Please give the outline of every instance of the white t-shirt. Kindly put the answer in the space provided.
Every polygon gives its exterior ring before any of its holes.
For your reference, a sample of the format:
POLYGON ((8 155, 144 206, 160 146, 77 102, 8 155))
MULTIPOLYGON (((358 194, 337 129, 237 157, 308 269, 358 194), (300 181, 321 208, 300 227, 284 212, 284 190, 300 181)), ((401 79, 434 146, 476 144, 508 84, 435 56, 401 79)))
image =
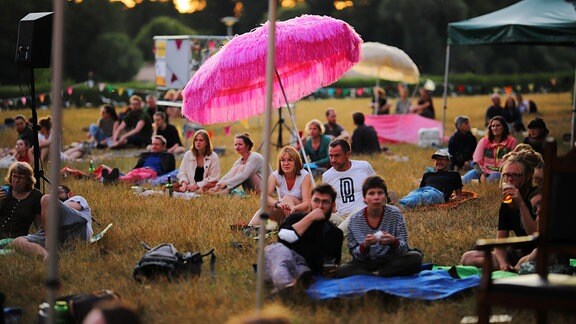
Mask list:
POLYGON ((369 163, 365 161, 351 160, 351 168, 343 172, 337 171, 333 168, 331 168, 322 174, 322 181, 331 185, 335 190, 337 194, 336 203, 336 212, 340 214, 348 214, 356 211, 366 206, 363 200, 362 191, 362 184, 367 177, 375 174, 375 171, 369 163))
POLYGON ((80 204, 82 208, 80 211, 76 210, 75 209, 75 213, 79 216, 83 218, 87 221, 86 226, 86 239, 88 240, 92 237, 93 231, 92 226, 92 222, 91 209, 88 204, 85 198, 77 195, 70 198, 64 202, 65 204, 68 200, 69 201, 75 202, 80 204))
POLYGON ((280 175, 277 170, 273 172, 273 176, 276 178, 277 184, 276 188, 278 192, 280 198, 284 197, 285 195, 289 195, 298 199, 302 201, 302 184, 305 178, 309 174, 305 169, 300 170, 301 175, 297 176, 294 185, 290 191, 287 186, 286 179, 283 175, 280 175))

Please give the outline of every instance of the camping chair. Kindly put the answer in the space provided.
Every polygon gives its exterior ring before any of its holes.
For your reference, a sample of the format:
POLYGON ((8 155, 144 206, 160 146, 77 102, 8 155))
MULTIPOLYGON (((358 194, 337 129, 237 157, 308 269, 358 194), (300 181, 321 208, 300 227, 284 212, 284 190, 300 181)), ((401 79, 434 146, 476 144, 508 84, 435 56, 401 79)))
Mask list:
POLYGON ((542 204, 538 225, 539 233, 533 236, 478 240, 477 244, 485 253, 481 281, 477 297, 477 310, 480 323, 489 323, 491 305, 535 309, 538 323, 545 323, 547 319, 547 311, 552 310, 576 313, 576 275, 549 273, 549 265, 556 256, 568 257, 576 255, 576 219, 573 208, 573 188, 576 181, 576 148, 572 147, 566 155, 560 157, 556 156, 556 143, 546 142, 544 149, 544 158, 545 162, 542 204), (490 253, 493 248, 521 244, 535 241, 537 247, 536 264, 536 273, 492 280, 491 276, 492 266, 492 259, 490 253))

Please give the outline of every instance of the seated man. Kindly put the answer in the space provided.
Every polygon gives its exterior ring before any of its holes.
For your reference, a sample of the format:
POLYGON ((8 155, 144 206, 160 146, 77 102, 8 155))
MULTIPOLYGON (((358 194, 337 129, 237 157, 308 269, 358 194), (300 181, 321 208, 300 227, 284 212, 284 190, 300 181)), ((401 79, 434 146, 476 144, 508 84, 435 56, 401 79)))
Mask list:
POLYGON ((324 125, 324 134, 332 137, 333 139, 338 138, 349 139, 349 135, 347 131, 341 125, 337 123, 337 119, 335 110, 330 107, 325 112, 327 122, 324 125))
POLYGON ((302 284, 306 285, 306 280, 311 279, 309 275, 321 275, 325 261, 329 260, 335 264, 340 264, 343 235, 341 230, 328 221, 335 205, 336 193, 329 184, 320 184, 312 190, 312 198, 311 203, 312 209, 309 213, 297 212, 288 216, 281 226, 278 234, 279 242, 268 245, 265 249, 265 271, 266 281, 274 284, 274 292, 293 286, 300 279, 302 284))
POLYGON ((349 251, 353 258, 350 262, 343 265, 336 270, 335 277, 341 278, 356 275, 370 275, 374 274, 385 277, 398 276, 406 276, 414 274, 420 271, 423 257, 421 251, 409 248, 407 231, 403 215, 399 208, 395 206, 387 205, 388 195, 387 187, 382 177, 375 175, 367 178, 362 187, 362 193, 367 207, 352 216, 347 231, 347 243, 349 251))
POLYGON ((461 177, 458 172, 449 170, 450 166, 450 154, 445 150, 437 150, 432 156, 434 163, 434 172, 425 172, 418 188, 410 192, 399 200, 400 207, 411 208, 418 206, 427 205, 441 204, 449 201, 454 192, 458 199, 462 194, 462 188, 463 186, 461 177))
POLYGON ((357 112, 353 114, 353 119, 354 123, 357 127, 353 132, 351 139, 352 150, 352 154, 369 154, 380 153, 381 149, 377 133, 373 126, 369 126, 365 124, 365 117, 363 113, 357 112))
POLYGON ((168 153, 177 154, 184 153, 185 149, 182 144, 178 131, 175 126, 168 122, 167 115, 163 112, 159 111, 159 112, 154 113, 153 118, 155 126, 155 130, 154 135, 162 135, 166 140, 166 147, 168 153))
POLYGON ((119 148, 129 144, 139 147, 146 147, 146 145, 150 144, 150 139, 153 133, 152 121, 149 115, 142 108, 142 99, 136 95, 130 96, 130 109, 123 118, 119 126, 114 130, 113 135, 109 144, 109 148, 119 148))
POLYGON ((458 171, 462 170, 466 171, 471 168, 471 163, 473 160, 473 154, 477 144, 477 139, 471 132, 469 117, 462 115, 455 118, 455 125, 456 131, 451 136, 448 143, 448 150, 451 156, 452 168, 453 170, 458 171))
POLYGON ((365 179, 375 173, 369 162, 357 160, 351 160, 351 150, 349 142, 343 139, 335 139, 329 145, 329 158, 332 167, 322 175, 322 181, 331 185, 337 191, 336 208, 336 212, 332 215, 331 220, 334 223, 344 232, 349 220, 349 216, 354 214, 366 206, 362 198, 362 184, 365 179))
MULTIPOLYGON (((57 189, 57 194, 60 201, 60 214, 59 233, 58 237, 60 245, 72 240, 88 241, 93 235, 91 210, 85 198, 73 194, 71 190, 65 186, 59 186, 57 189)), ((46 260, 48 255, 47 246, 47 242, 50 238, 47 235, 46 229, 49 222, 48 217, 49 206, 51 198, 49 194, 42 196, 41 205, 41 216, 42 226, 36 233, 18 237, 12 242, 12 246, 20 253, 40 255, 46 260)))

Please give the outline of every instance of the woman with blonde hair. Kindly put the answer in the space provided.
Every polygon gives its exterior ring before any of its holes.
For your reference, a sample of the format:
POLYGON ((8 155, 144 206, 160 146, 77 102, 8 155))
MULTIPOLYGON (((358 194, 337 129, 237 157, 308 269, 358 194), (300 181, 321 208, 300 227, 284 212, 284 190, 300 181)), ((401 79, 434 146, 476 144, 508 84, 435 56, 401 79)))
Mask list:
POLYGON ((209 135, 206 130, 201 129, 195 132, 193 138, 193 143, 190 149, 184 155, 177 175, 179 186, 176 191, 185 192, 202 192, 215 186, 220 176, 220 170, 219 157, 213 150, 213 146, 209 135))
MULTIPOLYGON (((290 214, 296 212, 308 212, 310 208, 312 181, 311 175, 303 168, 303 163, 297 150, 291 146, 287 146, 282 149, 278 155, 278 168, 268 177, 268 191, 267 196, 268 206, 281 214, 281 219, 290 214)), ((253 217, 249 225, 254 226, 258 224, 258 217, 262 211, 259 210, 253 217)))
POLYGON ((37 230, 41 224, 41 206, 40 201, 42 197, 42 193, 33 186, 36 182, 31 165, 26 162, 14 162, 10 167, 4 180, 7 184, 0 189, 0 239, 7 238, 13 238, 29 234, 30 225, 34 223, 37 230))

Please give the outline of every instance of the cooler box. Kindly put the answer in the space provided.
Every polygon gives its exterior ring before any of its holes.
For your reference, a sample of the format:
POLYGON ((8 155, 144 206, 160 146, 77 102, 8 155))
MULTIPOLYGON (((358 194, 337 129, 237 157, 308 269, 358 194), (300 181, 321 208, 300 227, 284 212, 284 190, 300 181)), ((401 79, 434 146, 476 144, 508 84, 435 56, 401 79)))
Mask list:
POLYGON ((418 146, 421 147, 428 147, 439 146, 440 144, 440 133, 439 128, 434 127, 436 128, 422 128, 418 130, 418 146))

